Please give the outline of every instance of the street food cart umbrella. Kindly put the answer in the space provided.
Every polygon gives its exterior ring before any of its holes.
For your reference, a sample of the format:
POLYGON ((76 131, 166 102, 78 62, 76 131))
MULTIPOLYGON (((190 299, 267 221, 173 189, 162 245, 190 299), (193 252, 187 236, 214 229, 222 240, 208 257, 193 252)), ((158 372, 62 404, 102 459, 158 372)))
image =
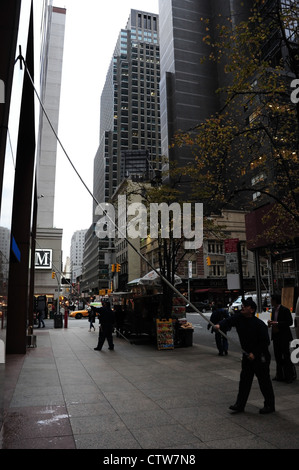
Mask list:
POLYGON ((140 278, 136 278, 138 279, 135 279, 127 283, 127 285, 130 285, 128 286, 133 285, 138 285, 140 280, 140 278))
MULTIPOLYGON (((159 275, 156 271, 157 271, 160 272, 160 271, 159 267, 155 272, 154 270, 151 271, 144 276, 139 280, 138 284, 143 285, 155 285, 160 286, 162 285, 162 281, 160 276, 159 275)), ((174 279, 174 285, 181 284, 182 282, 181 278, 175 274, 174 279)))
POLYGON ((103 306, 102 303, 103 302, 91 302, 89 305, 93 307, 94 307, 98 308, 103 306))

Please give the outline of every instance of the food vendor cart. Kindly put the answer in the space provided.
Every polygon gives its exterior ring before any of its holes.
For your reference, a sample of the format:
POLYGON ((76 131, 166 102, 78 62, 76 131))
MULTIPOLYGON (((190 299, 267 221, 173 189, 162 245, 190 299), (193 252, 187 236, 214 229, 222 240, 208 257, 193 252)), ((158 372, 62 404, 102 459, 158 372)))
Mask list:
POLYGON ((116 320, 116 334, 127 339, 132 343, 148 342, 157 343, 158 349, 170 349, 174 347, 181 347, 192 346, 193 327, 186 319, 186 307, 182 298, 176 297, 173 298, 173 306, 171 318, 163 318, 162 312, 163 300, 163 294, 157 292, 148 286, 143 286, 140 290, 140 285, 136 286, 131 292, 115 292, 111 294, 111 299, 117 318, 121 318, 121 321, 116 320))

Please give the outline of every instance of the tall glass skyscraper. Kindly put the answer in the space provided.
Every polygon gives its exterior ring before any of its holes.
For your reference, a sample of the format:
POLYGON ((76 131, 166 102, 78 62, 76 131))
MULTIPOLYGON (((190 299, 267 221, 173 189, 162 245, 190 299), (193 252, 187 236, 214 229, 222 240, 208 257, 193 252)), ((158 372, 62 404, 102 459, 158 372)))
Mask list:
POLYGON ((160 98, 159 91, 160 69, 159 26, 158 15, 132 9, 127 25, 120 33, 107 75, 101 98, 100 137, 99 149, 95 158, 94 171, 94 194, 99 202, 105 202, 110 198, 121 181, 126 175, 124 154, 132 151, 132 155, 136 154, 136 159, 140 158, 140 151, 144 153, 144 158, 148 160, 149 169, 155 169, 161 153, 160 144, 160 98))
POLYGON ((221 86, 225 85, 227 78, 218 64, 208 60, 202 62, 203 57, 208 57, 211 51, 209 47, 203 40, 207 33, 203 19, 210 19, 211 34, 216 33, 216 27, 221 18, 231 18, 232 22, 245 18, 252 1, 242 2, 235 0, 159 0, 161 63, 161 131, 162 153, 183 166, 190 162, 190 152, 174 148, 169 151, 169 146, 175 133, 181 130, 186 131, 190 130, 218 111, 221 106, 220 99, 216 91, 221 86))
MULTIPOLYGON (((147 177, 158 168, 161 155, 160 134, 160 95, 159 91, 160 73, 159 15, 137 10, 131 10, 127 25, 120 32, 107 74, 101 97, 99 147, 94 160, 94 197, 100 203, 109 201, 118 186, 124 178, 132 174, 147 177)), ((105 254, 108 244, 108 240, 99 240, 94 234, 94 229, 97 219, 94 201, 93 216, 93 224, 87 232, 84 255, 82 287, 83 292, 96 294, 100 289, 108 288, 107 271, 107 258, 105 254)))

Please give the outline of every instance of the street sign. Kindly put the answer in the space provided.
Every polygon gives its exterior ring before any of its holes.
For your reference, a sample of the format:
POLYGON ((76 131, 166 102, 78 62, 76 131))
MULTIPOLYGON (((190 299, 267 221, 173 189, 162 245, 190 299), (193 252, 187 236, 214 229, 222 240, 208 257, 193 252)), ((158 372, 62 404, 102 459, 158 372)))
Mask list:
POLYGON ((230 290, 240 289, 240 271, 238 253, 238 248, 239 238, 234 238, 232 239, 227 239, 224 241, 226 261, 227 284, 227 288, 230 290))

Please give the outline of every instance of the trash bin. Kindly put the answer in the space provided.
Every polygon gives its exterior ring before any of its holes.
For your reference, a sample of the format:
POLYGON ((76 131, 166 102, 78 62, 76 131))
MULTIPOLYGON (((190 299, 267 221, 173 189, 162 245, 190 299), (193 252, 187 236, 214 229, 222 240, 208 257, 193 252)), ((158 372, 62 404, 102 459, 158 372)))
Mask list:
POLYGON ((184 347, 189 347, 193 345, 193 335, 194 329, 190 328, 180 328, 179 331, 179 333, 181 341, 181 346, 184 347))
POLYGON ((61 314, 55 314, 54 317, 54 328, 62 328, 63 326, 63 319, 61 314))

